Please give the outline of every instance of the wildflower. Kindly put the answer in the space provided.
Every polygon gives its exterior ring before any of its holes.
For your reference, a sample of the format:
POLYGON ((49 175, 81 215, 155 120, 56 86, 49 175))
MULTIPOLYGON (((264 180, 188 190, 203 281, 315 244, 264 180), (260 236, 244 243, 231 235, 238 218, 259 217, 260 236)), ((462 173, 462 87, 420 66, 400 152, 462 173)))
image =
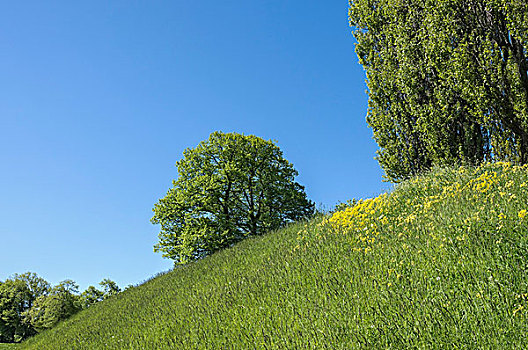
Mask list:
POLYGON ((516 309, 513 311, 513 314, 515 317, 516 313, 517 313, 523 309, 525 307, 522 305, 520 306, 516 309))
POLYGON ((524 219, 527 215, 527 210, 521 210, 520 212, 519 210, 518 216, 520 219, 524 219))

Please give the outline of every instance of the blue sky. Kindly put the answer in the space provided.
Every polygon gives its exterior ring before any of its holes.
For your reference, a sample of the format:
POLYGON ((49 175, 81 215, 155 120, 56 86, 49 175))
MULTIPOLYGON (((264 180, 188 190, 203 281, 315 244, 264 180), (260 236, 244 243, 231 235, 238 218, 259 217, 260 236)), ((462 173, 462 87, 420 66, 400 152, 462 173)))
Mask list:
POLYGON ((382 173, 374 158, 377 147, 365 122, 367 99, 364 73, 354 52, 354 41, 347 24, 347 0, 172 1, 7 1, 0 6, 0 281, 17 272, 34 271, 54 284, 69 277, 79 283, 82 289, 107 277, 123 286, 139 283, 157 272, 169 269, 173 264, 152 251, 159 230, 149 222, 154 203, 166 193, 177 173, 174 165, 185 148, 193 147, 215 130, 252 134, 276 141, 300 174, 298 181, 304 185, 310 198, 328 208, 340 201, 379 194, 390 186, 381 180, 382 173))

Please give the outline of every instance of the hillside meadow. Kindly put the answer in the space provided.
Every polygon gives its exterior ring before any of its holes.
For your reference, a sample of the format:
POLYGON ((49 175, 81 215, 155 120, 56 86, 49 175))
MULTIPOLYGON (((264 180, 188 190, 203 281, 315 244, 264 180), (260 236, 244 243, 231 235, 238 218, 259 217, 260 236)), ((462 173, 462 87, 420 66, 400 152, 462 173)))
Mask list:
POLYGON ((244 241, 201 260, 156 277, 137 287, 132 288, 79 313, 56 327, 22 343, 15 349, 329 349, 382 348, 527 348, 528 270, 528 168, 498 162, 474 168, 440 169, 400 184, 392 191, 374 198, 360 200, 340 211, 305 222, 292 224, 281 230, 244 241))

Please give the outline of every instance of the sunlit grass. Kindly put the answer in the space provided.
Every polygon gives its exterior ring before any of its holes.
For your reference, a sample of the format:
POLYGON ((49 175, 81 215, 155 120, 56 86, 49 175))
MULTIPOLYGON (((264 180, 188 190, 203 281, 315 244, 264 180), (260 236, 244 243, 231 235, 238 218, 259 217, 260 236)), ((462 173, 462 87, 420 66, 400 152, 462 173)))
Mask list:
POLYGON ((10 350, 19 349, 19 348, 18 344, 10 344, 0 343, 0 350, 10 350))
POLYGON ((21 349, 338 349, 365 348, 527 348, 528 272, 528 169, 505 164, 493 164, 478 168, 440 169, 400 185, 391 193, 363 200, 341 212, 306 223, 299 223, 261 237, 247 240, 207 258, 168 273, 81 312, 69 320, 21 345, 21 349))

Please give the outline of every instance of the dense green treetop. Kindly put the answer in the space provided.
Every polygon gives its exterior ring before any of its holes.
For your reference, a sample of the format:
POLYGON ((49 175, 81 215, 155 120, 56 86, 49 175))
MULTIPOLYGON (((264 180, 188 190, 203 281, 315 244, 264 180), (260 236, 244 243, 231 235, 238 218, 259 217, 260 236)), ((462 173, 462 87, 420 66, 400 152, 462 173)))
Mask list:
POLYGON ((295 181, 297 173, 292 164, 283 158, 283 153, 275 143, 255 136, 230 133, 214 132, 196 147, 185 150, 181 160, 177 162, 178 178, 165 196, 154 207, 153 223, 162 225, 156 250, 162 252, 164 257, 172 259, 177 263, 186 263, 228 246, 250 235, 258 235, 280 227, 286 223, 302 219, 312 215, 315 205, 307 199, 303 186, 295 181))
POLYGON ((378 159, 389 180, 398 181, 428 169, 434 164, 477 163, 486 160, 501 160, 522 163, 528 163, 528 3, 522 0, 350 0, 349 17, 357 40, 356 51, 366 71, 369 96, 368 122, 380 147, 378 159))
POLYGON ((51 285, 42 278, 31 272, 21 274, 15 274, 10 278, 3 282, 0 281, 0 342, 10 342, 19 341, 33 335, 37 332, 26 318, 26 312, 33 307, 38 299, 47 295, 51 289, 51 285))
POLYGON ((73 280, 64 280, 49 290, 49 293, 39 296, 35 301, 33 306, 23 313, 24 319, 24 323, 32 326, 36 332, 51 328, 59 322, 68 318, 82 309, 82 304, 78 294, 78 286, 73 280))

